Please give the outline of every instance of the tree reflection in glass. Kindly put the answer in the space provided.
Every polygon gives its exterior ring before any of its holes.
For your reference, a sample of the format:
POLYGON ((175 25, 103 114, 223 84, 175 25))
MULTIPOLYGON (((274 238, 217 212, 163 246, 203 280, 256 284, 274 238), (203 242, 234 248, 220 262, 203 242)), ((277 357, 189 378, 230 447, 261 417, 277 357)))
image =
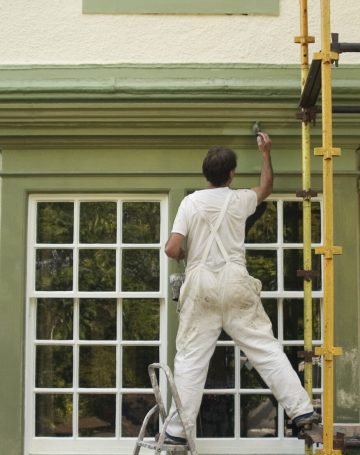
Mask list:
POLYGON ((159 249, 124 249, 122 259, 122 291, 159 291, 160 266, 159 249))
POLYGON ((72 425, 73 401, 72 394, 52 394, 36 394, 35 403, 36 414, 35 431, 35 435, 38 437, 71 437, 73 432, 72 425))
POLYGON ((80 309, 79 332, 80 339, 91 340, 116 340, 116 328, 117 304, 116 299, 80 299, 80 309))
POLYGON ((112 243, 116 243, 117 219, 117 206, 116 202, 100 201, 102 202, 80 202, 80 243, 99 243, 103 244, 112 243))
POLYGON ((116 252, 112 249, 81 249, 79 252, 79 291, 96 291, 98 292, 115 291, 116 285, 115 281, 116 271, 116 252))
POLYGON ((36 237, 38 243, 59 244, 70 244, 73 242, 74 210, 74 202, 37 202, 37 233, 36 237))
POLYGON ((36 387, 49 388, 57 388, 72 387, 73 379, 73 350, 72 346, 58 346, 40 345, 36 347, 36 387))
POLYGON ((150 243, 160 243, 160 202, 123 202, 123 222, 122 243, 133 243, 145 244, 150 243))
POLYGON ((122 338, 125 340, 158 340, 160 335, 160 303, 158 299, 124 299, 122 306, 123 313, 122 318, 123 327, 122 328, 122 338))
POLYGON ((112 388, 116 386, 116 346, 95 346, 80 346, 79 359, 79 386, 86 388, 112 388))
POLYGON ((262 282, 262 289, 265 291, 275 291, 277 288, 277 252, 274 250, 247 250, 246 255, 247 267, 250 274, 262 282))
POLYGON ((70 340, 73 336, 73 299, 52 299, 37 299, 36 320, 36 338, 39 340, 70 340))
POLYGON ((37 291, 71 291, 73 287, 73 251, 69 249, 38 249, 36 252, 36 281, 35 286, 37 291))
POLYGON ((246 243, 277 243, 277 201, 266 201, 266 209, 262 216, 255 222, 248 232, 245 239, 246 243))

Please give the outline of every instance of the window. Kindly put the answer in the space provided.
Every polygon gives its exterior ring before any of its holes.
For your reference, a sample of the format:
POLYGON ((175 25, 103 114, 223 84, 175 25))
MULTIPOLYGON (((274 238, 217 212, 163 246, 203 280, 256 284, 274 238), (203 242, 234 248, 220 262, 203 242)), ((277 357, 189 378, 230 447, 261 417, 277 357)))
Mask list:
MULTIPOLYGON (((229 453, 247 453, 252 450, 268 452, 272 446, 279 453, 303 453, 302 445, 294 436, 285 414, 261 378, 248 362, 245 356, 224 331, 219 340, 213 357, 210 364, 205 393, 197 423, 197 432, 199 451, 206 447, 209 451, 209 438, 211 438, 211 452, 216 453, 225 450, 229 453)), ((291 363, 303 382, 303 359, 297 355, 303 350, 304 323, 303 316, 303 280, 296 276, 296 270, 302 268, 302 201, 286 196, 278 196, 268 199, 265 213, 248 232, 246 240, 247 265, 250 273, 263 282, 262 299, 265 308, 272 322, 275 336, 280 340, 291 363)), ((313 269, 319 271, 319 278, 313 282, 313 342, 315 346, 321 345, 321 303, 322 293, 321 270, 321 256, 313 255, 313 269)), ((321 244, 321 199, 313 199, 312 208, 312 238, 313 246, 321 244)), ((313 362, 313 372, 314 400, 317 411, 321 414, 321 359, 314 357, 313 362)))
MULTIPOLYGON (((165 302, 167 273, 165 256, 162 250, 167 234, 167 200, 161 195, 100 195, 52 196, 31 196, 29 204, 28 297, 27 408, 27 453, 40 453, 43 449, 47 453, 105 453, 128 453, 133 447, 133 440, 129 439, 137 436, 145 414, 155 402, 146 367, 149 363, 161 361, 166 363, 166 333, 165 302)), ((158 431, 158 421, 152 421, 151 426, 152 436, 158 431)))
POLYGON ((160 13, 167 14, 249 14, 279 15, 279 0, 223 0, 220 2, 217 0, 124 0, 83 0, 83 13, 96 14, 156 14, 160 13))

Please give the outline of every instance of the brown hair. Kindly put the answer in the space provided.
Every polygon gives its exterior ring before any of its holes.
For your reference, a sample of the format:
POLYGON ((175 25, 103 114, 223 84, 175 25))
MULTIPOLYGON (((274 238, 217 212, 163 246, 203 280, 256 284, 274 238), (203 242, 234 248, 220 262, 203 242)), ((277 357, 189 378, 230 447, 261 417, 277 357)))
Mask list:
POLYGON ((215 186, 221 186, 226 184, 229 178, 230 172, 236 168, 237 162, 237 158, 235 152, 232 150, 224 147, 218 146, 214 146, 209 149, 207 154, 203 162, 202 168, 203 174, 208 181, 215 186))

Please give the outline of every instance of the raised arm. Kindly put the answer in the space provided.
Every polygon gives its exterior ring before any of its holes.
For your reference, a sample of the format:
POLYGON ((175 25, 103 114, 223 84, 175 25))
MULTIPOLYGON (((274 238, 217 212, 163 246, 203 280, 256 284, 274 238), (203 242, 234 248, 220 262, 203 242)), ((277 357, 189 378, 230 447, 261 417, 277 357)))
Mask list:
POLYGON ((256 193, 257 195, 257 200, 258 204, 259 204, 270 195, 273 189, 273 172, 270 153, 271 149, 271 141, 269 137, 266 133, 259 132, 257 137, 257 141, 259 149, 262 154, 262 165, 261 169, 260 182, 259 186, 252 188, 256 193))

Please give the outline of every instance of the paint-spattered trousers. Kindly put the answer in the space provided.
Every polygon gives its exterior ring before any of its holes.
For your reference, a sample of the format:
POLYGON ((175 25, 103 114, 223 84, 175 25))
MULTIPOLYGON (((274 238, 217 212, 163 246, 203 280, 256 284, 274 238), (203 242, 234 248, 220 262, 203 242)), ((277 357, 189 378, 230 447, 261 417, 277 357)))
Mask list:
MULTIPOLYGON (((200 406, 210 360, 215 349, 216 342, 223 328, 245 354, 256 369, 290 418, 313 411, 313 407, 307 394, 278 341, 273 335, 271 323, 263 308, 260 298, 261 282, 250 276, 244 267, 233 263, 227 263, 220 271, 211 271, 205 265, 200 265, 188 273, 180 294, 180 320, 176 343, 177 347, 174 368, 174 378, 186 416, 193 429, 200 406)), ((177 414, 168 425, 167 432, 172 435, 184 437, 184 431, 177 414)))

